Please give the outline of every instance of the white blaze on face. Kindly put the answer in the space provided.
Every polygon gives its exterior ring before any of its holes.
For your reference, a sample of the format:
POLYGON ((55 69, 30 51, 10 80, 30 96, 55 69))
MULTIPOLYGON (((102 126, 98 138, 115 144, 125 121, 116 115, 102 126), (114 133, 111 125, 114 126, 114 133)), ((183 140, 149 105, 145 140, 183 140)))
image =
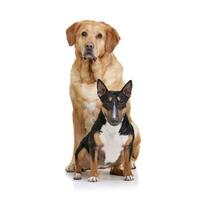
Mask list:
POLYGON ((115 101, 114 101, 112 113, 112 118, 115 119, 116 119, 117 115, 116 111, 117 113, 116 108, 115 101))

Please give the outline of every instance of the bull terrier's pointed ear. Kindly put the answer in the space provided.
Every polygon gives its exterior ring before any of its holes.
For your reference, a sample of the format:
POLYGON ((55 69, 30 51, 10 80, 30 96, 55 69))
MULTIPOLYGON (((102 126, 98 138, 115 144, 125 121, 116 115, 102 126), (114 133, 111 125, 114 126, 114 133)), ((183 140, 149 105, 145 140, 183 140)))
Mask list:
POLYGON ((104 83, 99 79, 97 81, 97 93, 99 97, 104 96, 102 95, 106 94, 107 90, 108 91, 104 83))
POLYGON ((129 98, 131 96, 132 86, 132 82, 133 81, 129 80, 122 89, 123 90, 121 90, 123 94, 129 98))

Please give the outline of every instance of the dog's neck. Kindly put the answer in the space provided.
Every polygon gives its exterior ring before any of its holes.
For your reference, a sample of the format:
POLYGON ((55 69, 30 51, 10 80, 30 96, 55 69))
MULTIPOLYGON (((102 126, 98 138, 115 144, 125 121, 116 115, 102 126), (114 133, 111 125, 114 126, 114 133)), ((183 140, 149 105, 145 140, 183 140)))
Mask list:
POLYGON ((103 80, 103 76, 105 72, 107 67, 112 63, 113 57, 115 55, 106 53, 101 57, 97 57, 96 61, 84 60, 77 52, 76 54, 76 66, 79 68, 80 76, 81 81, 90 84, 95 83, 97 79, 99 79, 103 80))

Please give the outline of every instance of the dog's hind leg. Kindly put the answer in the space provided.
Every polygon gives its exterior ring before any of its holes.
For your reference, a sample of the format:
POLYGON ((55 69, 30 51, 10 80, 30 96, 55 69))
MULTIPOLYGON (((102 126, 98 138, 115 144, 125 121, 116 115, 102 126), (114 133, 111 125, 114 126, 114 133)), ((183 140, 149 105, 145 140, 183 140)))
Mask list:
POLYGON ((132 165, 131 163, 132 167, 132 169, 135 169, 136 168, 135 163, 136 159, 137 160, 139 153, 140 149, 140 145, 141 141, 140 134, 137 134, 135 137, 133 145, 133 152, 131 161, 132 165))
POLYGON ((73 154, 70 164, 64 169, 68 172, 74 172, 75 168, 75 152, 80 142, 83 139, 84 135, 84 129, 82 121, 78 115, 78 111, 76 110, 74 110, 73 113, 73 118, 74 134, 74 147, 73 154))
POLYGON ((129 115, 129 120, 130 120, 132 125, 134 129, 134 136, 135 134, 133 145, 133 150, 131 158, 131 163, 132 169, 135 169, 136 168, 135 163, 135 162, 137 159, 140 151, 140 147, 141 139, 139 130, 137 126, 132 120, 130 116, 129 115))
POLYGON ((131 106, 130 104, 130 100, 127 105, 127 110, 128 118, 132 125, 134 129, 135 139, 134 137, 133 147, 133 151, 131 161, 132 169, 135 169, 136 168, 135 163, 135 162, 137 159, 139 154, 141 139, 139 130, 137 126, 132 119, 130 115, 131 106))

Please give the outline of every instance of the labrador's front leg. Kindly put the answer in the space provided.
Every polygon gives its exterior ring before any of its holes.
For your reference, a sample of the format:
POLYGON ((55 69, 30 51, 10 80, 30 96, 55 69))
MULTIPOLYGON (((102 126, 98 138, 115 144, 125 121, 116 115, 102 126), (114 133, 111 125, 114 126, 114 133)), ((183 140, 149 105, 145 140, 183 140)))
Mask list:
POLYGON ((64 169, 68 172, 74 172, 75 168, 75 152, 80 142, 83 138, 85 134, 84 129, 82 124, 82 120, 78 115, 78 110, 73 110, 73 119, 74 135, 74 146, 72 158, 70 164, 64 169))

